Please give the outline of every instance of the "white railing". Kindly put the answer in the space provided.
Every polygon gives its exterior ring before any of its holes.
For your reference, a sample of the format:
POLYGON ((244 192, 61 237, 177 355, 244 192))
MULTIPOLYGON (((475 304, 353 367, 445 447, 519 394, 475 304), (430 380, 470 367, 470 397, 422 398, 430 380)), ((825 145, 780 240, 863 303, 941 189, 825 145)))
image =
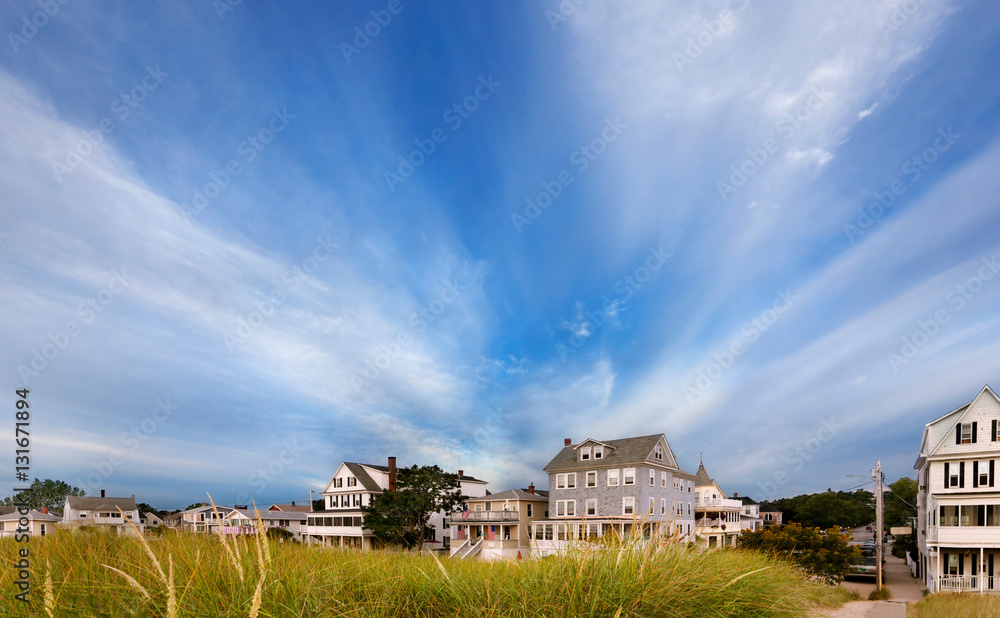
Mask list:
POLYGON ((739 500, 724 498, 701 498, 697 496, 695 498, 695 507, 722 507, 743 509, 743 503, 739 500))
POLYGON ((941 575, 937 581, 937 590, 951 592, 978 592, 982 586, 983 591, 992 592, 1000 592, 994 589, 994 578, 990 576, 970 575, 941 575))
POLYGON ((516 511, 469 511, 467 516, 461 515, 452 519, 452 524, 460 524, 465 522, 480 521, 519 521, 519 513, 516 511))

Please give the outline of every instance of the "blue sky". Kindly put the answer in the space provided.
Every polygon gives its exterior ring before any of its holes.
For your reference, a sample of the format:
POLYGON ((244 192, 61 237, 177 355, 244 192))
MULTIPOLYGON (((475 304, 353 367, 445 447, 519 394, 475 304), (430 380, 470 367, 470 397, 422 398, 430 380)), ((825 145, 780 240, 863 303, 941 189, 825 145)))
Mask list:
POLYGON ((857 485, 880 457, 890 480, 910 474, 924 424, 973 398, 986 383, 999 387, 998 166, 1000 8, 989 2, 661 2, 375 2, 230 5, 223 0, 140 7, 129 3, 43 5, 15 0, 0 9, 0 334, 4 392, 29 385, 33 409, 32 474, 180 508, 211 493, 218 502, 306 500, 343 461, 433 463, 487 479, 493 491, 547 482, 541 470, 563 441, 665 433, 683 468, 694 472, 700 457, 725 490, 762 499, 857 485))

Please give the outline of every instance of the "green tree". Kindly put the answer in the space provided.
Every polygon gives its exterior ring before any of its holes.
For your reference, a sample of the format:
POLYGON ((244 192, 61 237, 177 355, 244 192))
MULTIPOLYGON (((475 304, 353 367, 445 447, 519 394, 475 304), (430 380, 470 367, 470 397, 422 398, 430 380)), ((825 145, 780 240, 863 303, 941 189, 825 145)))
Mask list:
POLYGON ((815 527, 805 528, 795 522, 781 528, 772 527, 754 531, 744 530, 737 539, 737 547, 741 549, 762 552, 791 560, 807 573, 831 583, 840 582, 848 572, 850 563, 860 557, 859 550, 848 543, 848 536, 835 526, 823 531, 815 527))
POLYGON ((888 486, 891 491, 886 492, 884 502, 885 506, 884 517, 886 527, 909 525, 911 517, 916 516, 916 507, 911 505, 916 505, 918 485, 916 480, 904 476, 888 486))
POLYGON ((61 481, 56 481, 49 479, 43 481, 36 478, 27 490, 5 498, 0 502, 0 506, 12 506, 16 504, 27 504, 29 508, 41 510, 43 506, 52 509, 63 509, 66 496, 85 496, 85 491, 61 481))
POLYGON ((374 497, 370 505, 362 507, 364 527, 372 531, 376 538, 387 544, 422 550, 424 540, 429 530, 427 524, 433 514, 440 511, 454 512, 468 497, 461 494, 460 482, 457 475, 445 472, 437 466, 414 466, 410 468, 400 468, 395 491, 386 491, 374 497))

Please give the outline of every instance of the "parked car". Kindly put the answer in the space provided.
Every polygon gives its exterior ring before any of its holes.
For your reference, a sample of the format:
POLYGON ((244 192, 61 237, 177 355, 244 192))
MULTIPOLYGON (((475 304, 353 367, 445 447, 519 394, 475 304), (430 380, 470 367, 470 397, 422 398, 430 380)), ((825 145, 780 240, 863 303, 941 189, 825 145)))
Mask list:
MULTIPOLYGON (((864 552, 862 557, 855 562, 849 565, 849 576, 862 577, 876 579, 878 575, 877 558, 874 553, 864 552)), ((885 562, 883 559, 882 574, 884 579, 884 566, 885 562)))

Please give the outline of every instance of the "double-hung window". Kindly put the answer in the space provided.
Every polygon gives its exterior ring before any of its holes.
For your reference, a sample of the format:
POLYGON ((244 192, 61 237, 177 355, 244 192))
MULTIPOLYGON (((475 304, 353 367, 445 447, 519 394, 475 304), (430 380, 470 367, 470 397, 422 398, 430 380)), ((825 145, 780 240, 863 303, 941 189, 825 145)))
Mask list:
POLYGON ((635 485, 635 468, 624 468, 624 476, 623 485, 635 485))
POLYGON ((623 498, 623 515, 634 515, 635 511, 635 498, 630 496, 623 498))
POLYGON ((608 471, 608 486, 619 486, 619 469, 612 469, 608 471))
POLYGON ((597 500, 595 499, 587 499, 586 504, 586 509, 585 514, 588 516, 595 516, 596 512, 597 500))
POLYGON ((597 471, 586 472, 586 485, 588 488, 597 486, 597 471))
POLYGON ((557 489, 574 489, 576 486, 576 473, 557 474, 557 489))

